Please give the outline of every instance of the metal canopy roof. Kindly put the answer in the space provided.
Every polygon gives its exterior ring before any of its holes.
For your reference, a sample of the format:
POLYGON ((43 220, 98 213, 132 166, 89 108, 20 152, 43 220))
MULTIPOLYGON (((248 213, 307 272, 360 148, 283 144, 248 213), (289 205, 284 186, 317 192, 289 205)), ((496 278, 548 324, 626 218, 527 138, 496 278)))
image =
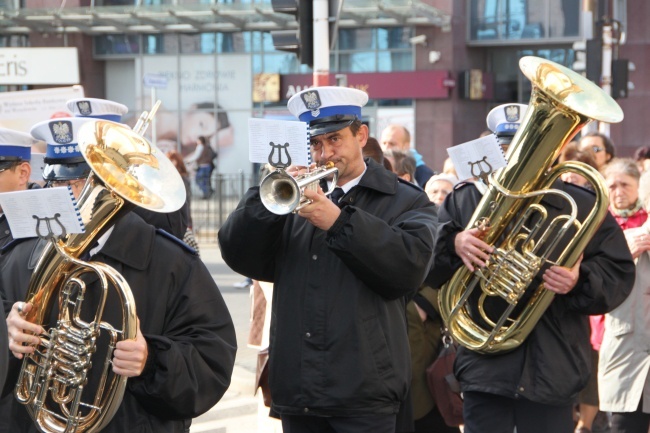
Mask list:
MULTIPOLYGON (((275 13, 269 3, 258 4, 226 3, 213 2, 208 4, 179 4, 148 6, 99 6, 64 8, 0 10, 0 34, 51 33, 81 33, 93 35, 101 34, 223 32, 286 30, 297 29, 297 22, 291 15, 275 13)), ((414 26, 437 26, 449 30, 451 16, 418 0, 342 0, 343 4, 338 24, 339 28, 414 26)))

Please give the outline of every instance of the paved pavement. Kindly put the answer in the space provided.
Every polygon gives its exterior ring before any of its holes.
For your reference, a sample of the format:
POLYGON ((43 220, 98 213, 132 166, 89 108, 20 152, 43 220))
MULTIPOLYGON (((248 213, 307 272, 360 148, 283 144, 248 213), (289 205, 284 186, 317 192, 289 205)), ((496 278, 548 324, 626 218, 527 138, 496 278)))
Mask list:
POLYGON ((246 346, 249 328, 250 308, 250 295, 248 290, 237 289, 232 285, 243 280, 243 277, 232 271, 223 261, 217 244, 200 245, 201 257, 220 288, 235 324, 238 348, 231 385, 222 400, 211 410, 193 421, 191 433, 264 433, 276 431, 274 426, 269 424, 263 408, 258 412, 258 399, 253 393, 253 387, 257 355, 257 351, 246 346))

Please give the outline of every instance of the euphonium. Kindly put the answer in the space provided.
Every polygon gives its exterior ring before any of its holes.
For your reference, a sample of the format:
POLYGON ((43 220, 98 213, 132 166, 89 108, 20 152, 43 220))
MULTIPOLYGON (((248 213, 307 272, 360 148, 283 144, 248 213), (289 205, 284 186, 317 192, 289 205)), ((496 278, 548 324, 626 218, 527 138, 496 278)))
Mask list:
POLYGON ((80 258, 117 220, 135 205, 159 212, 169 212, 179 209, 185 201, 185 188, 177 170, 159 149, 150 145, 140 134, 123 125, 107 121, 89 121, 79 129, 79 146, 92 172, 77 202, 85 228, 85 233, 67 235, 58 240, 52 239, 44 248, 30 281, 26 299, 33 307, 25 319, 42 326, 46 330, 32 354, 25 356, 15 390, 16 398, 24 404, 41 431, 48 432, 98 432, 110 421, 121 403, 127 378, 113 374, 111 367, 112 353, 118 341, 136 338, 137 320, 133 296, 128 284, 115 269, 101 262, 84 262, 80 258), (114 290, 123 309, 119 323, 108 323, 103 318, 104 306, 114 290), (89 305, 90 299, 97 299, 97 304, 89 305))
POLYGON ((263 204, 267 209, 273 213, 280 215, 284 215, 292 212, 296 212, 310 202, 304 196, 304 189, 307 188, 317 189, 319 180, 333 175, 332 183, 325 195, 329 195, 335 189, 338 177, 338 170, 331 161, 327 164, 317 168, 313 171, 294 178, 283 170, 279 169, 267 175, 260 184, 260 197, 263 204))
POLYGON ((526 290, 546 262, 572 268, 608 212, 608 194, 602 178, 596 170, 580 162, 569 162, 552 167, 562 149, 582 127, 592 120, 614 123, 623 120, 623 112, 616 102, 597 86, 580 75, 554 62, 534 57, 522 57, 520 67, 533 86, 529 107, 519 129, 509 147, 507 165, 490 176, 488 188, 466 228, 480 227, 483 231, 483 240, 495 248, 487 266, 472 273, 464 266, 457 270, 448 283, 442 287, 439 300, 441 316, 452 335, 458 343, 476 352, 491 353, 512 350, 524 341, 553 299, 554 293, 545 289, 543 284, 526 290), (577 172, 591 183, 596 194, 596 203, 584 221, 578 221, 575 201, 563 191, 549 189, 554 181, 565 171, 577 172), (555 195, 571 204, 572 212, 547 222, 547 211, 540 203, 545 194, 555 195), (486 302, 499 305, 502 314, 490 316, 486 302), (526 293, 527 304, 518 305, 526 293))

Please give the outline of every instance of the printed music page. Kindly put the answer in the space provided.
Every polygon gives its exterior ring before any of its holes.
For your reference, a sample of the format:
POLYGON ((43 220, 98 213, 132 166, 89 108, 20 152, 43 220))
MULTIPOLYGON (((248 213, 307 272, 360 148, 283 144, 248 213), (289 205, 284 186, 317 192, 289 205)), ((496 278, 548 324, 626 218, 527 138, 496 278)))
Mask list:
POLYGON ((0 204, 9 224, 12 235, 14 239, 30 237, 46 237, 50 232, 59 237, 65 228, 66 233, 83 233, 85 229, 74 196, 70 187, 57 187, 2 193, 0 195, 0 204))
POLYGON ((250 162, 263 164, 270 163, 281 163, 287 166, 292 165, 307 166, 311 163, 309 127, 307 123, 298 121, 276 120, 252 118, 249 121, 249 156, 250 162))
POLYGON ((477 177, 486 176, 500 168, 505 167, 507 163, 506 159, 495 135, 492 134, 487 136, 451 147, 447 149, 448 154, 452 161, 456 170, 458 177, 461 181, 477 177))

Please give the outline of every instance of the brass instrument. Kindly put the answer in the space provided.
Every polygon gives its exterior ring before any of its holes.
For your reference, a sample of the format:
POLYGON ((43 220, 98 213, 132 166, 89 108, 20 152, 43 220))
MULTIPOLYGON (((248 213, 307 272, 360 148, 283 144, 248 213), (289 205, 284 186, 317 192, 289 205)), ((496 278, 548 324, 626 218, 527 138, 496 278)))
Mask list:
POLYGON ((610 123, 621 122, 624 114, 616 102, 600 88, 579 74, 548 60, 534 57, 523 57, 520 61, 520 68, 533 85, 529 107, 519 129, 509 147, 507 165, 490 176, 489 186, 466 228, 480 227, 483 231, 483 240, 495 248, 486 267, 472 272, 464 266, 457 270, 449 282, 442 287, 439 300, 441 316, 452 335, 461 345, 480 353, 495 353, 514 349, 524 341, 553 299, 554 293, 544 288, 544 284, 526 290, 545 263, 551 263, 572 268, 608 212, 609 199, 604 181, 597 171, 584 163, 570 161, 551 168, 563 148, 579 130, 593 119, 610 123), (553 182, 565 171, 576 172, 589 180, 596 194, 596 203, 584 221, 578 221, 575 201, 563 191, 550 189, 553 182), (571 203, 572 213, 547 221, 547 210, 539 203, 546 194, 555 195, 571 203), (490 307, 497 305, 502 312, 498 317, 494 312, 490 307), (524 295, 528 303, 518 304, 524 295), (566 243, 562 250, 557 247, 566 243))
POLYGON ((66 235, 60 239, 52 238, 45 246, 31 278, 26 299, 33 307, 25 319, 42 326, 46 329, 33 353, 25 356, 15 390, 16 399, 23 403, 41 431, 64 433, 98 432, 110 421, 121 403, 127 379, 112 372, 111 365, 113 351, 119 341, 136 338, 137 320, 133 295, 126 280, 113 268, 101 262, 85 262, 79 258, 123 215, 135 206, 161 212, 169 212, 179 209, 185 201, 185 189, 178 171, 159 149, 152 146, 140 135, 141 129, 134 131, 124 125, 107 121, 88 121, 79 130, 79 147, 92 171, 78 201, 81 218, 85 226, 85 233, 66 235), (122 308, 121 321, 111 324, 102 319, 109 292, 116 291, 122 308), (98 280, 99 292, 95 292, 87 283, 94 278, 98 280), (56 320, 52 320, 52 307, 56 302, 58 314, 56 320), (101 375, 89 374, 92 368, 101 370, 101 375), (88 303, 97 298, 97 305, 88 303))
POLYGON ((260 183, 260 198, 265 207, 271 212, 279 215, 283 215, 298 211, 311 202, 303 196, 306 187, 317 191, 318 183, 321 179, 333 176, 332 184, 325 194, 328 195, 335 189, 338 178, 338 170, 331 161, 325 165, 317 168, 313 171, 299 176, 295 178, 288 174, 284 170, 279 169, 267 175, 260 183))

